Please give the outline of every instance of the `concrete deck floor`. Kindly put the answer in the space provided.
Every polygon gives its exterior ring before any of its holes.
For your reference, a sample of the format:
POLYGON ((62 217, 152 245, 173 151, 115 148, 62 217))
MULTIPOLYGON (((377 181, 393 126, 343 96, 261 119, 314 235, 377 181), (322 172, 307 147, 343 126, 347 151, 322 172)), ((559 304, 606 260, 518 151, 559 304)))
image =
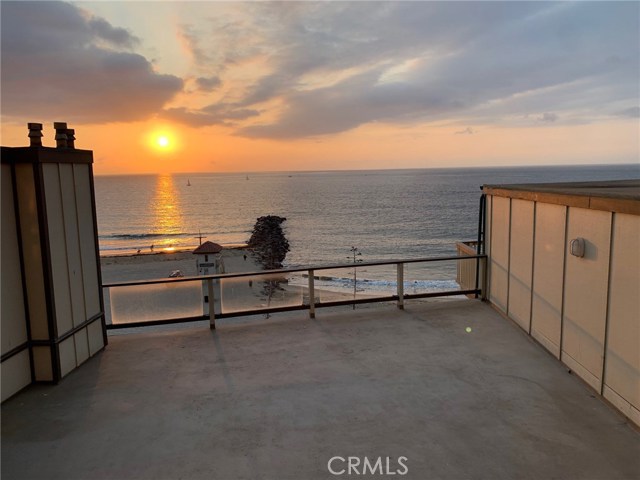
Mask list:
MULTIPOLYGON (((2 405, 2 478, 93 479, 298 479, 367 478, 356 475, 331 476, 326 465, 331 457, 391 457, 390 471, 398 470, 397 457, 407 456, 408 475, 390 478, 446 479, 636 479, 640 474, 640 435, 578 379, 515 326, 481 302, 467 300, 409 304, 404 312, 389 306, 327 312, 319 309, 317 320, 308 320, 303 312, 242 325, 221 325, 214 333, 203 327, 110 337, 108 349, 55 386, 33 386, 2 405)), ((336 461, 334 469, 346 466, 336 461)))

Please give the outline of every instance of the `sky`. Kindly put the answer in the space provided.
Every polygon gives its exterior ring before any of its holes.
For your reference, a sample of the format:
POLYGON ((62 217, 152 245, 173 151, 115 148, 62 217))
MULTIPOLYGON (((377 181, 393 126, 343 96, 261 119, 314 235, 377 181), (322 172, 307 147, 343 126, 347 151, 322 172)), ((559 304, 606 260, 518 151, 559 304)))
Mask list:
POLYGON ((76 130, 76 148, 93 149, 96 174, 196 172, 232 172, 633 163, 640 159, 640 2, 332 2, 150 2, 146 1, 42 2, 1 1, 1 71, 0 96, 2 145, 28 146, 26 122, 44 123, 44 146, 55 146, 53 121, 65 121, 76 130))

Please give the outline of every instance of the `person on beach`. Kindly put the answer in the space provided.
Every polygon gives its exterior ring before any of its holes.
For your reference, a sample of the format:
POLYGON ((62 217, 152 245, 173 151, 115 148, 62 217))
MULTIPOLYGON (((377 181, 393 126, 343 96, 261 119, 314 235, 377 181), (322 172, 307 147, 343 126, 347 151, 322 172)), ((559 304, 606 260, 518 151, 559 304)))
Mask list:
POLYGON ((154 251, 154 247, 153 243, 150 247, 150 251, 153 252, 154 251))
POLYGON ((141 254, 141 249, 137 249, 137 254, 141 254))

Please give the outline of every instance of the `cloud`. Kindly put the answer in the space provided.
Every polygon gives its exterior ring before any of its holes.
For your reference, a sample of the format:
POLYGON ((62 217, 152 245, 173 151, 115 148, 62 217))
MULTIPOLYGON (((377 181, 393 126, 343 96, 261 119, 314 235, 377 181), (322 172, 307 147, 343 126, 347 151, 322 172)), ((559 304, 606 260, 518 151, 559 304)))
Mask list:
MULTIPOLYGON (((185 4, 174 17, 183 51, 175 68, 188 78, 190 89, 174 99, 184 84, 178 76, 158 74, 146 58, 134 52, 143 42, 132 33, 67 3, 2 2, 2 67, 3 115, 49 116, 95 122, 144 118, 153 114, 192 126, 229 125, 237 135, 256 138, 293 139, 336 134, 374 123, 403 124, 448 121, 461 125, 521 125, 588 122, 606 112, 619 112, 609 116, 637 117, 638 101, 640 6, 637 2, 204 2, 185 4)), ((117 3, 119 15, 127 12, 128 2, 117 3)), ((174 28, 158 22, 157 30, 174 28)))
POLYGON ((213 125, 233 125, 238 121, 243 120, 260 115, 259 110, 245 109, 238 109, 231 105, 213 104, 200 109, 189 109, 182 107, 165 109, 160 114, 161 118, 175 122, 198 128, 213 125))
POLYGON ((221 79, 217 76, 210 77, 199 77, 195 79, 196 85, 200 91, 211 91, 219 87, 222 83, 221 79))
POLYGON ((546 112, 536 119, 540 122, 547 123, 552 123, 557 121, 558 119, 558 115, 554 113, 546 112))
POLYGON ((456 135, 470 135, 476 133, 471 127, 468 127, 464 129, 465 130, 455 132, 456 135))
POLYGON ((155 113, 183 87, 181 78, 155 72, 150 62, 142 56, 129 50, 141 41, 125 29, 114 27, 104 19, 93 16, 71 4, 58 2, 2 2, 1 44, 2 82, 2 116, 23 120, 27 118, 35 120, 58 118, 76 122, 96 123, 144 119, 155 113))
POLYGON ((615 116, 630 118, 640 118, 640 106, 635 106, 616 112, 615 116))
POLYGON ((189 25, 182 25, 178 31, 178 37, 182 44, 187 54, 192 57, 197 64, 206 64, 211 62, 211 58, 199 44, 199 36, 193 27, 189 25))
MULTIPOLYGON (((266 21, 255 27, 265 45, 274 46, 268 57, 271 73, 264 75, 247 88, 237 103, 237 107, 250 108, 277 101, 280 115, 272 121, 247 125, 238 130, 238 135, 286 139, 331 134, 350 130, 364 124, 377 122, 398 123, 454 119, 459 122, 482 120, 495 123, 507 122, 514 116, 536 115, 544 107, 563 112, 563 118, 580 122, 596 115, 605 105, 638 99, 638 5, 589 3, 549 4, 543 2, 523 3, 458 3, 425 2, 371 3, 348 2, 321 4, 297 4, 294 10, 283 12, 278 4, 260 4, 255 7, 263 18, 277 18, 277 29, 270 30, 266 21), (565 116, 565 111, 579 112, 565 116)), ((538 120, 551 124, 559 118, 558 113, 545 113, 538 120)))

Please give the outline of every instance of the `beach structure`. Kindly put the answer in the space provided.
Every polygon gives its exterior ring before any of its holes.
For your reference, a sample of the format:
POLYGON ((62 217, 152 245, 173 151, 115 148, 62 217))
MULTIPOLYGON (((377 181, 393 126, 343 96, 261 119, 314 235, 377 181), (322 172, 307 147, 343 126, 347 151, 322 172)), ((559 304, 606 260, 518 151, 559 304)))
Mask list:
POLYGON ((632 423, 637 421, 638 362, 640 181, 594 185, 486 185, 481 196, 478 239, 460 247, 461 256, 400 259, 358 264, 364 268, 396 268, 396 292, 356 298, 356 303, 369 306, 352 312, 353 297, 339 298, 313 284, 321 270, 349 271, 354 264, 324 265, 281 269, 276 272, 245 272, 105 284, 102 289, 131 289, 140 304, 146 292, 164 293, 183 285, 192 289, 199 308, 201 284, 260 281, 267 275, 286 277, 305 274, 305 284, 289 284, 286 298, 269 306, 243 298, 206 315, 108 325, 108 329, 132 327, 133 333, 113 335, 105 352, 54 387, 28 388, 2 405, 2 474, 8 478, 237 478, 329 478, 349 464, 376 465, 370 476, 382 475, 378 462, 397 475, 400 458, 406 458, 408 478, 625 478, 638 478, 640 437, 632 423), (459 290, 405 293, 413 264, 457 261, 459 290), (160 324, 203 320, 187 330, 160 324), (259 320, 234 323, 234 318, 260 314, 259 320), (277 312, 283 316, 263 321, 263 314, 277 312), (215 317, 221 329, 209 331, 215 317))
MULTIPOLYGON (((198 275, 208 275, 225 273, 224 262, 222 256, 223 247, 215 242, 207 241, 197 247, 193 252, 196 257, 196 262, 198 275)), ((209 302, 210 294, 207 282, 203 282, 202 290, 203 292, 203 310, 205 315, 209 315, 209 302)), ((213 294, 215 301, 219 303, 221 298, 220 291, 220 280, 213 280, 213 294)))
POLYGON ((1 307, 2 361, 1 365, 2 401, 33 382, 57 382, 104 348, 107 342, 102 299, 92 167, 93 151, 75 149, 75 131, 60 121, 54 125, 56 148, 42 146, 42 124, 29 123, 30 147, 1 147, 2 206, 2 262, 1 307))

